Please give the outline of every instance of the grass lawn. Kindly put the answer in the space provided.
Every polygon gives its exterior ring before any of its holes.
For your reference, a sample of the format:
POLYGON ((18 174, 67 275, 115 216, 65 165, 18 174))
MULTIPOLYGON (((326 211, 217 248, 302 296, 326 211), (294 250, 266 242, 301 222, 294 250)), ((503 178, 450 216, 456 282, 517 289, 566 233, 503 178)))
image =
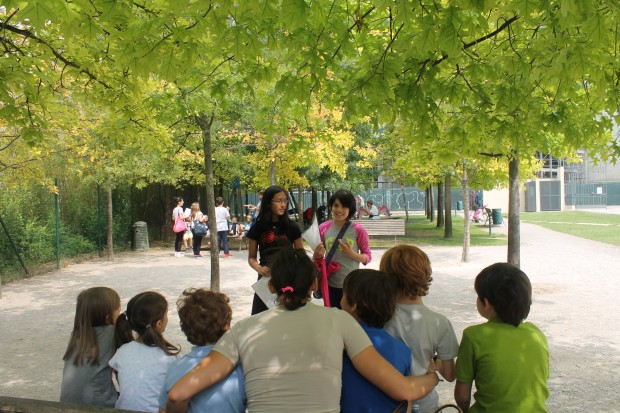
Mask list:
POLYGON ((556 231, 584 238, 614 245, 620 246, 620 215, 580 211, 564 211, 560 212, 525 212, 520 215, 521 222, 525 222, 535 224, 556 231))
MULTIPOLYGON (((420 245, 447 246, 454 246, 458 247, 463 245, 463 218, 459 216, 452 216, 453 228, 453 237, 450 239, 444 239, 444 228, 436 228, 436 221, 430 222, 422 215, 410 215, 409 223, 406 223, 406 235, 403 237, 397 237, 396 243, 420 245)), ((493 232, 490 238, 488 227, 483 227, 472 223, 470 227, 471 246, 499 246, 507 244, 507 240, 505 235, 493 232)), ((388 248, 394 246, 394 237, 388 236, 371 236, 370 243, 372 247, 383 247, 388 248)))

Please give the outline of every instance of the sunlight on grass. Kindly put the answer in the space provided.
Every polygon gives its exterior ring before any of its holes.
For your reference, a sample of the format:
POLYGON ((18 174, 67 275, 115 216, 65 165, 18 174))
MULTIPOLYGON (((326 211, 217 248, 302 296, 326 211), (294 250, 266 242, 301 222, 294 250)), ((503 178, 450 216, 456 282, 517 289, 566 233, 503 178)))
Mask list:
POLYGON ((559 232, 579 237, 614 245, 620 246, 620 215, 580 211, 565 211, 561 212, 546 212, 522 213, 520 217, 522 222, 530 223, 559 232))

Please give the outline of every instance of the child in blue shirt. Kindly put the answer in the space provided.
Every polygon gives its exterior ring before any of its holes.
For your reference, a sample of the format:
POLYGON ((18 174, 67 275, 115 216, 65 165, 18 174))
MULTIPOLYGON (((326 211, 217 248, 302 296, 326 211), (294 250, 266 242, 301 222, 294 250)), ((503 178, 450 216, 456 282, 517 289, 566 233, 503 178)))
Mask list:
MULTIPOLYGON (((382 327, 393 317, 396 306, 396 286, 391 277, 380 271, 368 269, 359 269, 353 271, 345 278, 343 286, 343 297, 341 301, 342 309, 350 314, 357 320, 368 335, 376 350, 403 375, 410 375, 412 360, 411 350, 402 342, 388 334, 382 327)), ((358 373, 347 355, 343 359, 341 405, 342 413, 377 412, 392 412, 399 402, 391 398, 358 373)))
POLYGON ((466 328, 463 333, 456 364, 456 374, 455 399, 463 412, 546 413, 546 400, 549 394, 547 383, 549 376, 549 359, 547 338, 533 323, 524 322, 530 311, 532 291, 530 282, 525 273, 518 268, 506 263, 496 263, 482 270, 475 280, 475 288, 477 295, 477 310, 488 322, 466 328), (476 385, 475 400, 470 408, 472 384, 475 380, 476 385))
MULTIPOLYGON (((204 289, 189 289, 184 291, 182 296, 177 303, 180 325, 187 338, 194 346, 189 354, 173 363, 169 368, 159 400, 160 411, 165 411, 169 391, 176 382, 199 363, 211 350, 220 337, 229 329, 232 318, 232 310, 230 306, 228 297, 224 294, 204 289)), ((215 385, 204 390, 194 396, 189 403, 188 413, 208 412, 229 413, 243 413, 246 408, 246 401, 244 375, 239 364, 229 376, 215 385)))

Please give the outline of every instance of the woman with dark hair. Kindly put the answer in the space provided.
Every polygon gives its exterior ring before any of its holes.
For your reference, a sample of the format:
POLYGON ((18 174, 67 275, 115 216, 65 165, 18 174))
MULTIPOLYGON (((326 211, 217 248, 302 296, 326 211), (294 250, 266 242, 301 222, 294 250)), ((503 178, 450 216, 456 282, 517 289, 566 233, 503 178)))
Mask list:
POLYGON ((273 259, 269 289, 277 295, 278 306, 238 322, 220 338, 210 353, 192 370, 175 384, 168 394, 166 412, 184 411, 190 399, 205 388, 225 378, 240 363, 245 376, 248 411, 278 413, 294 411, 339 413, 340 409, 343 355, 344 350, 357 371, 394 400, 414 400, 422 397, 439 383, 431 360, 426 375, 406 378, 378 353, 360 324, 346 311, 336 311, 311 303, 311 292, 317 288, 316 267, 303 249, 285 248, 273 259))
POLYGON ((342 292, 344 280, 351 271, 358 269, 360 263, 366 265, 370 262, 372 257, 369 245, 369 237, 364 227, 359 224, 351 222, 351 218, 356 214, 356 199, 349 190, 340 189, 331 196, 328 203, 332 212, 333 220, 322 223, 319 227, 320 238, 322 242, 314 251, 314 257, 315 261, 329 257, 330 251, 335 244, 335 252, 326 266, 329 286, 329 302, 332 307, 341 308, 340 304, 342 297, 342 292))
MULTIPOLYGON (((175 197, 174 199, 175 207, 172 213, 172 222, 174 223, 179 217, 184 220, 186 219, 184 215, 183 207, 184 201, 182 197, 175 197)), ((175 232, 175 257, 183 257, 184 255, 181 250, 183 241, 183 238, 185 231, 175 232)))
MULTIPOLYGON (((288 215, 288 198, 285 190, 278 186, 271 186, 264 191, 259 214, 255 223, 247 233, 247 237, 249 241, 248 254, 248 263, 258 274, 258 278, 271 276, 270 266, 273 255, 284 248, 294 248, 299 249, 303 248, 303 241, 301 237, 301 232, 297 224, 291 221, 288 215), (259 252, 260 260, 256 259, 259 252)), ((269 309, 256 293, 253 298, 252 315, 269 309)))

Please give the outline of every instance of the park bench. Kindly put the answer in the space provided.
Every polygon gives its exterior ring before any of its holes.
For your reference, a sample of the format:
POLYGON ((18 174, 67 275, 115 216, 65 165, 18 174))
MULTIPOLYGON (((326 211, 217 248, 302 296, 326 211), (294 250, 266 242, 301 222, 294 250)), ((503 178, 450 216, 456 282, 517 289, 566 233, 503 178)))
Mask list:
POLYGON ((91 406, 85 406, 67 403, 29 399, 0 396, 0 413, 41 413, 39 412, 53 413, 132 413, 130 411, 117 409, 91 406))
POLYGON ((388 218, 384 219, 359 219, 351 221, 362 226, 365 228, 369 236, 394 236, 394 240, 396 245, 396 236, 405 236, 405 220, 401 218, 388 218))

